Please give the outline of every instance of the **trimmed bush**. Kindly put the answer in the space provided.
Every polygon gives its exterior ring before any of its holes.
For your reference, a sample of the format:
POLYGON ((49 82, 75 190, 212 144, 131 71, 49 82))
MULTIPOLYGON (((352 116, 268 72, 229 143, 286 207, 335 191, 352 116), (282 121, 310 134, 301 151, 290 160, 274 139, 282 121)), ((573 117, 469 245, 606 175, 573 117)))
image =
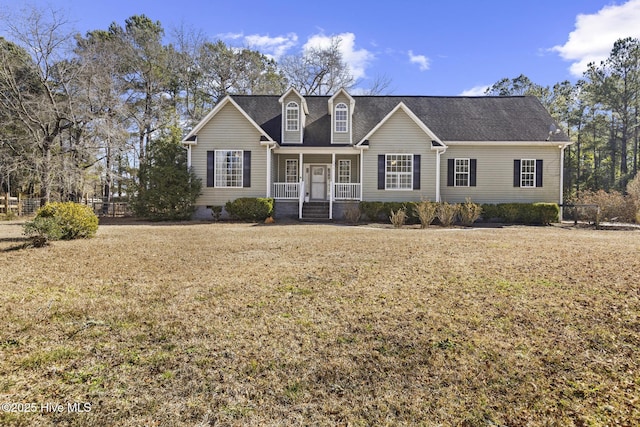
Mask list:
POLYGON ((24 225, 23 230, 24 235, 31 239, 31 246, 36 247, 43 247, 49 244, 50 241, 55 240, 59 240, 62 236, 63 233, 61 228, 55 219, 51 217, 36 217, 34 220, 26 222, 24 225))
POLYGON ((482 207, 479 205, 472 202, 470 198, 466 198, 466 202, 459 205, 459 215, 461 223, 466 226, 471 226, 474 222, 480 218, 482 211, 482 207))
POLYGON ((436 214, 442 226, 447 227, 452 226, 455 221, 458 214, 459 209, 459 205, 455 204, 450 204, 446 202, 439 202, 436 210, 436 214))
POLYGON ((91 208, 88 206, 72 202, 54 202, 46 205, 37 211, 36 218, 50 218, 54 220, 61 232, 60 239, 65 240, 69 240, 79 238, 90 238, 94 236, 98 228, 98 219, 91 208))
POLYGON ((349 205, 344 212, 344 219, 348 222, 352 224, 357 224, 360 219, 361 215, 361 211, 359 206, 357 205, 349 205))
POLYGON ((226 203, 225 208, 228 214, 235 219, 247 221, 263 221, 268 217, 272 216, 273 212, 274 200, 271 198, 239 198, 226 203))
POLYGON ((429 200, 422 200, 421 202, 417 202, 413 204, 413 211, 415 216, 417 216, 421 224, 421 228, 426 228, 433 222, 436 217, 437 203, 430 202, 429 200))
POLYGON ((384 202, 375 202, 361 201, 359 205, 361 212, 371 221, 378 221, 383 208, 384 202))
POLYGON ((393 224, 394 228, 401 228, 404 224, 407 218, 406 210, 403 208, 401 208, 394 212, 393 209, 389 218, 391 223, 393 224))
POLYGON ((553 203, 504 203, 495 205, 488 204, 482 205, 482 215, 485 221, 498 220, 508 223, 537 224, 546 225, 559 220, 559 208, 557 204, 553 203))

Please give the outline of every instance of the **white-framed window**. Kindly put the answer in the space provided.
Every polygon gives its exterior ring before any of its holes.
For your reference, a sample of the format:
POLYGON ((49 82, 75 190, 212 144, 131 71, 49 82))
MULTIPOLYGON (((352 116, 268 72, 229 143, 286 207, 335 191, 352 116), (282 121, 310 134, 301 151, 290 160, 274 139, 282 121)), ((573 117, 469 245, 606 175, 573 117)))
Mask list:
POLYGON ((521 164, 520 177, 520 186, 527 188, 536 188, 536 159, 521 159, 520 166, 521 164))
POLYGON ((468 187, 470 184, 470 159, 455 159, 455 166, 454 187, 468 187))
POLYGON ((286 131, 299 131, 299 105, 295 102, 289 102, 286 106, 286 131))
POLYGON ((298 183, 298 159, 286 159, 285 168, 285 182, 290 183, 298 183))
POLYGON ((215 177, 214 186, 221 188, 239 188, 243 187, 243 150, 215 150, 215 177))
POLYGON ((338 168, 337 173, 338 171, 337 182, 340 183, 351 183, 351 160, 339 159, 338 162, 338 168))
POLYGON ((385 190, 411 190, 413 187, 413 154, 385 154, 385 190))
POLYGON ((334 118, 335 122, 335 132, 339 133, 343 133, 348 132, 348 109, 347 105, 343 103, 340 103, 335 106, 334 118))

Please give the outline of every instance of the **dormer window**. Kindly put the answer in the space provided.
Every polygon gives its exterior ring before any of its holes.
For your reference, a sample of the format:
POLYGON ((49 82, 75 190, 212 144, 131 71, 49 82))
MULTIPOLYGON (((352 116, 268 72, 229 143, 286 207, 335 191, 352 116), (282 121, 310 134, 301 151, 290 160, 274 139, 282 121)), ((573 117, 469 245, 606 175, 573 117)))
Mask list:
POLYGON ((335 108, 335 132, 344 133, 348 131, 348 109, 346 103, 338 103, 335 108))
POLYGON ((289 102, 286 106, 286 131, 299 131, 299 105, 295 102, 289 102))

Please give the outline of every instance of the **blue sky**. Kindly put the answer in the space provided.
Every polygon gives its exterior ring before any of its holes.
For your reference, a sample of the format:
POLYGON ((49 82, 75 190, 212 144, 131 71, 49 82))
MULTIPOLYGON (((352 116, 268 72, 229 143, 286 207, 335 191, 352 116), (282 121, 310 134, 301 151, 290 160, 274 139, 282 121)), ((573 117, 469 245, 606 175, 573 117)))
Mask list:
MULTIPOLYGON (((565 80, 576 81, 588 62, 606 59, 615 39, 628 36, 640 38, 640 0, 483 0, 438 0, 378 2, 370 1, 325 1, 191 0, 170 1, 158 0, 58 0, 54 1, 36 0, 26 3, 41 8, 51 7, 62 12, 75 30, 84 33, 89 30, 107 28, 112 21, 123 25, 127 17, 141 13, 161 22, 169 37, 173 28, 181 26, 200 31, 212 40, 220 39, 233 46, 251 47, 276 58, 282 55, 297 53, 309 46, 323 46, 333 35, 342 37, 343 55, 364 88, 376 75, 387 75, 392 81, 390 88, 394 95, 480 95, 486 87, 505 77, 512 78, 524 73, 537 84, 550 85, 565 80)), ((0 0, 0 13, 7 15, 18 14, 25 4, 24 0, 0 0)))

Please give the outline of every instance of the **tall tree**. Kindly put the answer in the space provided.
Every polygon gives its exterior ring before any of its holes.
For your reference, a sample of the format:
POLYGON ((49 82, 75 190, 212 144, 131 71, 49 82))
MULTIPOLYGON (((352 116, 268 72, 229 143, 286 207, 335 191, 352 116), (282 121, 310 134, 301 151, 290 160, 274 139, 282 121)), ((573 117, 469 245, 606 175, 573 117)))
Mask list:
POLYGON ((20 127, 29 135, 32 145, 30 162, 36 171, 42 202, 46 203, 51 199, 56 173, 61 171, 56 161, 61 151, 61 140, 63 133, 77 125, 70 95, 77 73, 77 67, 63 60, 67 54, 73 35, 65 30, 66 22, 55 10, 48 17, 34 7, 23 19, 12 19, 6 23, 16 44, 2 40, 0 51, 0 85, 2 93, 2 107, 13 119, 15 125, 20 127))
POLYGON ((341 39, 337 37, 332 37, 329 47, 323 48, 312 47, 297 55, 287 56, 280 62, 280 66, 290 86, 295 87, 302 95, 324 95, 331 94, 342 88, 351 88, 355 83, 355 79, 343 57, 340 49, 341 39))

